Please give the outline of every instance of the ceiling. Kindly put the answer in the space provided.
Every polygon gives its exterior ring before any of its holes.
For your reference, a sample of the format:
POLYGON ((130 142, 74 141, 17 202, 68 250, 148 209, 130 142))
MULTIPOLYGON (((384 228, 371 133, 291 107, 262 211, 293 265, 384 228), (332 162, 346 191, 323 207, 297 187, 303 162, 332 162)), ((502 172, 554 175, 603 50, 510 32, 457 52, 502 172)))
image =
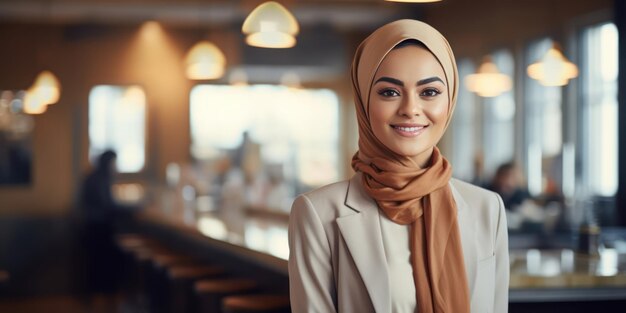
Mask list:
MULTIPOLYGON (((113 0, 92 0, 88 1, 68 0, 0 0, 0 19, 5 21, 59 23, 136 23, 148 20, 155 20, 169 25, 188 26, 231 26, 240 25, 251 10, 264 1, 258 0, 224 1, 210 0, 180 0, 174 1, 152 0, 127 1, 113 0)), ((329 25, 343 29, 367 29, 401 17, 415 16, 417 6, 386 2, 381 0, 288 0, 280 2, 291 10, 301 25, 329 25)))

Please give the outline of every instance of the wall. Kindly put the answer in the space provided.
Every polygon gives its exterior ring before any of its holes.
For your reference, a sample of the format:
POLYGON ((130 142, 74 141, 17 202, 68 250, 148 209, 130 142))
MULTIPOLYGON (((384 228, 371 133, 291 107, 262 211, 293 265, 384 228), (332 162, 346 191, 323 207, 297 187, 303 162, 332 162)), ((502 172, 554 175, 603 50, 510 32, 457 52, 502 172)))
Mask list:
MULTIPOLYGON (((184 57, 189 48, 202 38, 207 38, 217 44, 224 52, 230 66, 240 63, 240 47, 243 37, 238 31, 211 30, 167 27, 156 25, 124 25, 120 26, 89 24, 74 25, 14 24, 0 24, 0 40, 4 49, 0 49, 0 68, 4 74, 0 76, 0 89, 27 89, 41 70, 48 69, 57 75, 62 85, 61 99, 44 113, 35 117, 33 183, 27 187, 0 187, 0 215, 32 214, 39 215, 55 215, 67 213, 73 206, 81 178, 89 168, 88 155, 88 96, 92 87, 99 84, 138 84, 144 87, 147 97, 147 128, 146 167, 142 173, 124 178, 158 183, 164 181, 165 166, 171 162, 185 163, 190 161, 189 106, 189 92, 195 83, 184 77, 184 57)), ((350 103, 350 107, 342 106, 340 113, 342 118, 351 115, 351 96, 349 80, 344 77, 316 83, 305 87, 337 89, 342 104, 350 103)), ((343 139, 342 145, 348 153, 352 152, 356 139, 353 135, 343 139)), ((348 160, 341 170, 347 171, 348 160)), ((216 83, 228 82, 225 77, 216 83)), ((341 132, 350 133, 343 128, 341 132)))
MULTIPOLYGON (((185 52, 199 37, 197 33, 163 29, 158 26, 142 30, 139 25, 127 26, 66 25, 14 25, 0 25, 0 39, 4 48, 0 50, 0 67, 4 73, 0 78, 0 89, 27 89, 39 71, 49 69, 57 75, 62 84, 62 95, 59 102, 49 107, 48 111, 35 117, 33 184, 29 187, 0 187, 0 214, 15 213, 56 214, 66 212, 72 205, 77 186, 81 176, 88 168, 87 108, 90 89, 96 84, 139 84, 144 87, 147 95, 148 126, 147 161, 144 178, 158 178, 167 162, 181 162, 188 159, 189 136, 187 127, 180 127, 188 124, 188 96, 191 84, 184 76, 183 61, 185 52)), ((227 34, 214 39, 223 48, 232 62, 237 62, 237 52, 232 49, 227 34)))

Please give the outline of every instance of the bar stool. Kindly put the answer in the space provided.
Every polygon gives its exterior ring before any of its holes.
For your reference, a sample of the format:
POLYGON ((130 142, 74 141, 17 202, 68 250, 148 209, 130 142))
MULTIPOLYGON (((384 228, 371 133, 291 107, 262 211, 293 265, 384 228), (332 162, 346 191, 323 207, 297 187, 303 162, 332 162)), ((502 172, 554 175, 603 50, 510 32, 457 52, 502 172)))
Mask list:
POLYGON ((258 286, 255 281, 248 279, 223 279, 219 280, 202 280, 198 281, 194 284, 194 288, 199 300, 199 304, 197 313, 222 313, 222 306, 221 302, 223 298, 229 296, 249 293, 254 291, 258 286))
POLYGON ((193 284, 196 280, 203 279, 215 279, 223 276, 227 273, 222 267, 216 266, 194 264, 196 265, 175 265, 171 266, 167 269, 169 281, 170 312, 174 313, 189 312, 194 312, 195 306, 193 295, 193 284))
POLYGON ((170 296, 170 291, 169 268, 173 266, 182 265, 193 265, 198 263, 197 259, 191 256, 183 254, 170 250, 169 248, 158 247, 138 252, 137 257, 144 262, 143 266, 146 285, 146 291, 150 310, 154 312, 168 312, 171 303, 170 296))
POLYGON ((243 295, 231 296, 224 298, 222 303, 223 309, 223 313, 290 313, 290 306, 289 297, 285 295, 269 294, 267 295, 243 295))
POLYGON ((156 267, 154 260, 160 256, 173 254, 171 250, 157 243, 152 243, 146 246, 142 246, 131 249, 132 254, 135 266, 136 281, 135 290, 135 294, 137 305, 145 311, 157 311, 163 307, 162 300, 165 299, 164 294, 164 289, 166 285, 166 281, 165 274, 156 267))

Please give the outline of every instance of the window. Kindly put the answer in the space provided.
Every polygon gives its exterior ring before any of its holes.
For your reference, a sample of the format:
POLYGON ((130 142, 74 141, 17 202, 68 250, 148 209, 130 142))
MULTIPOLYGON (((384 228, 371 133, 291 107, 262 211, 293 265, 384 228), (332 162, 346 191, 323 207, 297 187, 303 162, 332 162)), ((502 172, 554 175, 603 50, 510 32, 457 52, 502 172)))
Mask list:
MULTIPOLYGON (((475 148, 477 144, 475 135, 476 121, 475 95, 466 88, 460 88, 457 102, 452 120, 450 125, 452 133, 452 156, 451 163, 454 164, 454 176, 462 180, 471 181, 475 180, 474 159, 477 152, 475 148)), ((458 65, 459 77, 465 77, 475 72, 475 66, 471 60, 466 59, 460 61, 458 65)))
POLYGON ((241 158, 255 158, 252 162, 267 168, 279 169, 287 181, 295 180, 297 185, 304 188, 318 186, 339 180, 339 149, 338 118, 339 106, 338 99, 334 92, 326 89, 294 89, 283 86, 267 85, 238 86, 218 85, 198 85, 192 89, 190 102, 191 152, 196 159, 213 159, 225 154, 231 156, 236 165, 245 166, 241 158), (241 155, 244 148, 246 156, 241 155))
POLYGON ((89 96, 89 158, 93 164, 101 153, 108 149, 113 149, 117 154, 117 170, 122 173, 131 173, 138 172, 143 169, 145 162, 145 117, 146 97, 142 88, 138 86, 121 86, 99 85, 92 89, 89 96))
MULTIPOLYGON (((515 109, 514 88, 495 97, 489 98, 484 98, 483 109, 483 113, 484 127, 483 131, 484 153, 484 161, 485 177, 491 178, 495 173, 495 170, 502 164, 514 160, 515 134, 515 109)), ((499 50, 492 54, 493 61, 501 72, 513 78, 514 77, 514 61, 512 53, 507 50, 499 50)))
POLYGON ((617 190, 618 148, 618 132, 617 128, 618 118, 617 86, 618 66, 618 32, 616 27, 612 22, 587 28, 582 33, 582 60, 581 65, 582 103, 580 120, 582 124, 582 131, 579 138, 580 142, 582 162, 582 172, 583 192, 591 196, 614 196, 617 190))
MULTIPOLYGON (((525 115, 525 168, 528 181, 528 189, 531 194, 536 196, 546 192, 551 193, 558 193, 561 185, 561 172, 562 128, 562 112, 561 108, 562 98, 561 87, 547 87, 542 85, 536 80, 525 75, 524 93, 525 115)), ((524 68, 541 59, 552 46, 553 42, 548 37, 531 43, 526 52, 526 60, 524 68)))

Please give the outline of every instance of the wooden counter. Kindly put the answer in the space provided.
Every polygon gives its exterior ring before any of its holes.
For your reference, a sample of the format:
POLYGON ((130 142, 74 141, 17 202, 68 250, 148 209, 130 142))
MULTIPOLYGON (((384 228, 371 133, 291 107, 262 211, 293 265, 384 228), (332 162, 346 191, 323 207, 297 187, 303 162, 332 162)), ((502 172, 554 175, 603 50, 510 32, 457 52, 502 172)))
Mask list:
MULTIPOLYGON (((603 249, 598 257, 577 254, 570 249, 541 250, 535 249, 510 250, 511 279, 510 284, 510 302, 521 302, 622 300, 626 300, 626 253, 613 249, 603 249)), ((250 262, 272 270, 286 278, 288 274, 287 266, 288 252, 288 214, 284 212, 270 211, 259 208, 249 208, 236 212, 210 212, 200 213, 187 209, 165 211, 154 208, 150 208, 141 214, 140 220, 147 223, 157 224, 201 239, 213 247, 225 252, 238 255, 250 262)))

